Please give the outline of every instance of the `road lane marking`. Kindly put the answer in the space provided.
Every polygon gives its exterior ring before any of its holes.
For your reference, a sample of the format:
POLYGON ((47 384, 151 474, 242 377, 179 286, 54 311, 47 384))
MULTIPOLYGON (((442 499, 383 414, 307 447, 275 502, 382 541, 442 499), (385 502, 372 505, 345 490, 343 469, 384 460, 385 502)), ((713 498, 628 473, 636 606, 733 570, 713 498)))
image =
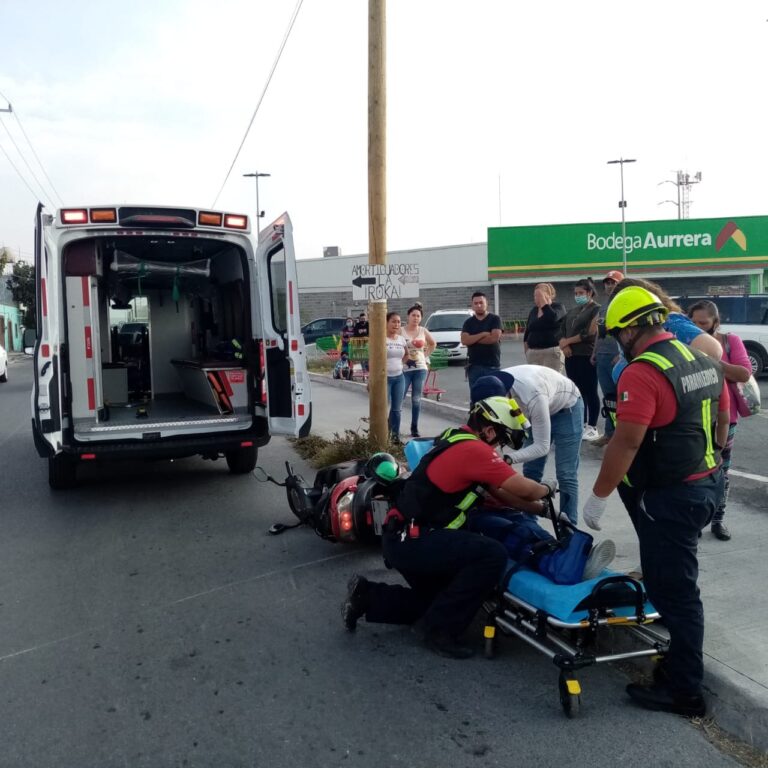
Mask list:
POLYGON ((764 483, 768 483, 768 477, 740 471, 732 468, 728 471, 730 475, 736 476, 764 483))

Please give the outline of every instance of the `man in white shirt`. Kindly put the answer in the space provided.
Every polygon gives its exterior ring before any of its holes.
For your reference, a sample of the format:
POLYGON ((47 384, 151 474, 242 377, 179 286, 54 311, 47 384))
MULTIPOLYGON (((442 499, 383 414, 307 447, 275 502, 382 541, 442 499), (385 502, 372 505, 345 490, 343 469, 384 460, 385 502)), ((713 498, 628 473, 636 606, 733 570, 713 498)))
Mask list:
POLYGON ((541 480, 551 446, 555 445, 555 467, 560 493, 560 510, 575 526, 578 518, 578 475, 580 444, 582 439, 584 406, 578 388, 570 379, 552 369, 537 365, 518 365, 494 372, 493 376, 480 377, 472 388, 471 397, 473 402, 488 396, 485 392, 499 387, 492 379, 500 380, 509 397, 514 397, 531 424, 531 436, 520 450, 504 451, 514 464, 524 463, 523 475, 538 482, 541 480))

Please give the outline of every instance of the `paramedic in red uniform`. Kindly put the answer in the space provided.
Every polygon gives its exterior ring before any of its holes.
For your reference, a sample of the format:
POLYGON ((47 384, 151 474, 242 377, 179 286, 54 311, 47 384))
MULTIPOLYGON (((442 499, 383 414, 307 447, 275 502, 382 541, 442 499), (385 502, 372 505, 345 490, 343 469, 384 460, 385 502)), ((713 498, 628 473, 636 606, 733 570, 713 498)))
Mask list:
POLYGON ((617 487, 638 535, 644 583, 650 600, 659 612, 670 634, 669 652, 655 670, 653 685, 628 684, 628 695, 643 707, 689 716, 704 716, 705 704, 702 691, 704 614, 697 583, 698 573, 697 549, 700 532, 710 523, 724 489, 718 453, 728 434, 729 396, 719 364, 682 343, 661 327, 668 312, 656 295, 637 285, 619 291, 612 299, 606 314, 606 330, 617 339, 629 362, 618 382, 616 431, 608 444, 592 495, 583 509, 583 517, 588 526, 599 531, 608 496, 617 487))
POLYGON ((437 653, 451 658, 468 658, 473 650, 460 642, 459 637, 468 626, 486 597, 500 582, 509 557, 505 548, 499 541, 465 530, 467 514, 479 499, 480 485, 504 504, 543 514, 543 506, 538 502, 552 492, 551 486, 530 480, 512 470, 496 452, 494 446, 507 444, 520 429, 514 401, 501 397, 492 397, 474 404, 466 426, 443 432, 406 481, 386 522, 382 539, 383 553, 387 564, 400 572, 409 586, 372 582, 357 574, 349 581, 347 598, 341 608, 346 629, 353 631, 363 614, 368 622, 410 624, 422 621, 426 646, 437 653))

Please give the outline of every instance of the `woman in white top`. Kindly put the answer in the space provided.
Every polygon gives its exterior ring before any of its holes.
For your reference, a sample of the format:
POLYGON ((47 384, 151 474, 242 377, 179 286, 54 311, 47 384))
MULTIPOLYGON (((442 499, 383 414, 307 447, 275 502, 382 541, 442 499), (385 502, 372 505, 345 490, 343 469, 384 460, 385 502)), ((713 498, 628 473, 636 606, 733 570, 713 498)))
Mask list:
POLYGON ((408 309, 406 326, 401 331, 407 342, 407 358, 404 362, 403 373, 405 382, 404 389, 404 396, 411 387, 412 406, 411 427, 410 432, 412 437, 420 437, 418 430, 418 422, 420 410, 420 403, 428 370, 427 359, 436 347, 436 342, 428 330, 420 325, 422 317, 422 305, 418 302, 408 309))
POLYGON ((400 433, 401 411, 404 394, 405 380, 403 374, 403 366, 408 357, 406 340, 401 333, 401 318, 397 312, 392 311, 387 314, 386 319, 387 336, 386 341, 386 366, 388 399, 390 404, 389 421, 388 419, 390 440, 397 444, 400 440, 400 433))

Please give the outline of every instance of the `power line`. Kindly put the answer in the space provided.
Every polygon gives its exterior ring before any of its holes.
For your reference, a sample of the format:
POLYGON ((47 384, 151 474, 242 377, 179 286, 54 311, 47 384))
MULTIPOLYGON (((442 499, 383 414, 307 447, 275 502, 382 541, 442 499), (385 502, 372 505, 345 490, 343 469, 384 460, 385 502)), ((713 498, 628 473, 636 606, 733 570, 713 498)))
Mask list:
POLYGON ((48 194, 43 185, 42 185, 16 142, 2 118, 0 118, 0 124, 2 125, 16 150, 42 192, 44 198, 48 198, 48 194))
POLYGON ((21 173, 13 162, 3 146, 0 143, 0 149, 8 160, 8 161, 16 172, 19 177, 32 194, 36 201, 40 198, 38 195, 32 188, 21 173))
POLYGON ((211 208, 215 207, 219 197, 225 186, 248 136, 251 128, 277 67, 282 54, 304 0, 298 0, 297 4, 295 8, 271 69, 260 97, 252 115, 242 140, 238 148, 234 158, 222 184, 213 202, 211 208))

